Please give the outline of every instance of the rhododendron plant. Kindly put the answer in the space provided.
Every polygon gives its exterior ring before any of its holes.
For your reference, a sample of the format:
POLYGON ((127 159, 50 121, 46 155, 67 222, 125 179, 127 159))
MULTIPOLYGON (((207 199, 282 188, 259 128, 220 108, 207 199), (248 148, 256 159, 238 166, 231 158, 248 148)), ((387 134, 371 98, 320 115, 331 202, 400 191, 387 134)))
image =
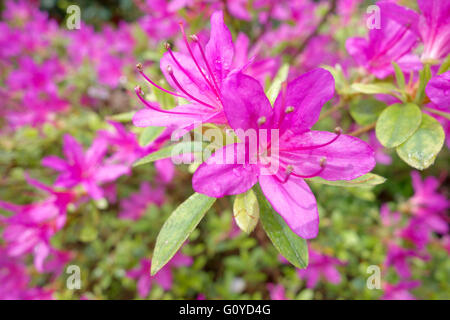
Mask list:
MULTIPOLYGON (((59 299, 92 300, 110 299, 193 300, 203 306, 208 300, 409 299, 450 299, 449 235, 450 57, 450 0, 293 0, 144 0, 120 1, 113 8, 108 1, 46 1, 6 0, 0 8, 0 299, 59 299)), ((164 308, 164 315, 171 319, 186 315, 202 316, 201 310, 184 301, 183 308, 164 308)), ((230 304, 224 312, 243 312, 241 306, 230 304)))

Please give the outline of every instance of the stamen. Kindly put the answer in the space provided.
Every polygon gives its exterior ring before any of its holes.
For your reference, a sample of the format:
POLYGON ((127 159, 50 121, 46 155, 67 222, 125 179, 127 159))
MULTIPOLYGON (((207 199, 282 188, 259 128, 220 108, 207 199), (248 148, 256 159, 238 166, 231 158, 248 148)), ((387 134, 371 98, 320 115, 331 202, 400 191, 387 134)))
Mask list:
POLYGON ((290 113, 294 111, 294 107, 293 106, 289 106, 285 109, 285 113, 290 113))
POLYGON ((264 122, 265 124, 267 120, 265 116, 261 116, 263 117, 258 118, 257 122, 258 126, 260 126, 264 124, 264 122))
POLYGON ((148 108, 158 112, 169 114, 189 115, 196 115, 192 113, 187 113, 171 111, 165 110, 157 107, 157 105, 150 102, 144 99, 141 95, 143 95, 143 92, 140 86, 136 86, 135 89, 135 91, 138 97, 141 101, 141 102, 145 104, 148 108))
POLYGON ((300 175, 292 171, 291 170, 290 175, 292 175, 296 177, 303 178, 310 178, 315 177, 321 174, 324 170, 326 166, 326 158, 321 158, 321 159, 319 163, 320 165, 320 169, 314 173, 309 175, 300 175))
POLYGON ((214 75, 207 59, 205 53, 201 44, 199 41, 199 39, 196 35, 192 35, 191 38, 193 41, 197 43, 203 59, 207 68, 211 78, 212 78, 215 88, 217 92, 217 97, 220 98, 219 94, 218 93, 220 92, 214 75))
POLYGON ((174 82, 180 91, 181 91, 187 96, 193 100, 205 106, 215 109, 215 107, 196 98, 190 94, 185 90, 182 87, 175 77, 173 71, 172 67, 169 64, 167 67, 167 71, 174 82))
POLYGON ((136 67, 138 70, 138 71, 149 83, 162 91, 163 91, 174 96, 179 97, 183 97, 183 96, 165 89, 161 87, 155 83, 144 74, 142 64, 140 63, 139 62, 136 66, 136 67))
MULTIPOLYGON (((186 35, 183 24, 184 23, 180 22, 180 27, 183 37, 185 44, 197 68, 200 72, 203 77, 212 90, 213 90, 217 97, 219 97, 218 92, 218 90, 216 93, 215 89, 210 82, 204 73, 202 69, 199 65, 196 58, 195 57, 190 46, 187 38, 186 35)), ((198 40, 198 37, 195 37, 193 38, 198 40)))
POLYGON ((317 145, 300 147, 296 148, 289 149, 285 150, 279 150, 282 151, 291 151, 310 150, 317 149, 331 144, 337 140, 342 133, 342 129, 340 127, 336 127, 334 131, 336 134, 336 136, 331 139, 331 140, 325 143, 317 145))

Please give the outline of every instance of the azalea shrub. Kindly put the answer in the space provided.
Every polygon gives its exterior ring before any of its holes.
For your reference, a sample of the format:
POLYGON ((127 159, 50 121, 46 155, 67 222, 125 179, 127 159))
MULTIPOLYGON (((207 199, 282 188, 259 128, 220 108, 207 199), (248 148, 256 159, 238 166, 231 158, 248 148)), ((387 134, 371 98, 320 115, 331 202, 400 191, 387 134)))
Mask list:
POLYGON ((115 8, 87 1, 63 2, 8 0, 2 4, 0 27, 0 131, 0 299, 450 299, 449 175, 450 83, 450 2, 445 0, 389 1, 337 0, 326 1, 244 0, 157 0, 118 1, 115 8))

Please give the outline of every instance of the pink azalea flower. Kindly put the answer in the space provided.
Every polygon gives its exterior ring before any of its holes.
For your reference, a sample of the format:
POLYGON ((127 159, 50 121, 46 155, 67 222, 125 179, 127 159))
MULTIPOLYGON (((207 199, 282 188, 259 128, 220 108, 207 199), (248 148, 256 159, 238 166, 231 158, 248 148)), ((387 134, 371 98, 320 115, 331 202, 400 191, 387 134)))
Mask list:
POLYGON ((431 230, 445 235, 448 231, 448 224, 444 216, 444 212, 450 207, 450 201, 447 200, 446 196, 437 192, 440 184, 438 180, 434 177, 427 177, 422 182, 420 175, 416 170, 411 173, 413 187, 415 192, 413 196, 410 200, 411 205, 413 206, 412 210, 414 215, 425 225, 431 230))
POLYGON ((29 287, 30 281, 30 277, 27 272, 25 264, 20 260, 14 257, 10 257, 4 249, 0 246, 0 300, 49 300, 53 299, 53 292, 45 289, 36 287, 32 288, 29 287))
POLYGON ((355 137, 344 135, 338 130, 336 134, 322 131, 311 131, 311 127, 317 121, 323 104, 334 96, 334 80, 330 73, 322 69, 316 69, 295 79, 282 89, 272 108, 258 81, 241 73, 234 74, 225 82, 224 109, 229 123, 243 143, 230 144, 218 150, 198 168, 193 177, 193 187, 195 191, 213 197, 220 197, 239 194, 245 192, 258 182, 265 196, 294 232, 301 237, 308 239, 317 237, 319 218, 315 198, 304 179, 318 176, 328 180, 352 180, 370 171, 375 165, 374 152, 367 143, 355 137), (267 133, 265 142, 260 138, 256 147, 251 149, 243 131, 256 132, 255 137, 260 137, 267 133), (275 131, 280 138, 272 141, 270 137, 275 131))
POLYGON ((152 276, 150 272, 151 268, 151 261, 148 259, 142 259, 140 263, 142 265, 135 269, 131 270, 127 272, 127 276, 134 279, 138 280, 137 287, 139 295, 143 298, 147 297, 150 291, 152 284, 154 281, 159 285, 166 291, 170 290, 172 286, 173 282, 172 277, 172 268, 178 268, 184 266, 190 266, 193 262, 191 257, 181 254, 183 253, 178 252, 156 275, 152 276))
POLYGON ((175 91, 169 91, 159 86, 143 73, 142 66, 138 64, 138 69, 145 79, 155 87, 176 97, 181 97, 189 101, 189 104, 181 105, 169 110, 162 110, 154 103, 144 100, 140 87, 136 87, 136 93, 141 101, 148 107, 137 112, 133 119, 133 124, 139 127, 156 126, 175 126, 181 128, 192 128, 195 123, 206 122, 225 124, 226 120, 222 105, 223 84, 232 70, 233 59, 235 51, 231 34, 223 20, 223 14, 220 10, 211 15, 211 31, 210 38, 205 47, 197 35, 190 36, 195 46, 190 45, 182 24, 180 26, 189 55, 172 51, 169 45, 166 46, 167 50, 160 62, 161 69, 168 82, 175 91))
POLYGON ((418 258, 424 260, 428 260, 430 256, 419 253, 415 250, 406 249, 398 246, 392 243, 388 246, 388 251, 385 263, 384 263, 386 267, 393 266, 401 278, 407 278, 411 277, 411 273, 408 261, 411 258, 418 258))
POLYGON ((138 220, 140 218, 145 214, 146 210, 150 204, 155 204, 159 206, 163 203, 164 199, 164 194, 162 188, 152 189, 148 182, 143 182, 140 187, 140 191, 129 196, 128 198, 121 200, 120 205, 121 209, 119 213, 119 218, 124 219, 138 220))
POLYGON ((434 0, 418 0, 419 7, 422 13, 419 19, 419 30, 424 46, 424 50, 422 56, 422 60, 439 60, 445 58, 450 52, 450 1, 434 0))
POLYGON ((388 204, 383 204, 380 209, 380 214, 383 225, 389 227, 393 227, 397 226, 400 221, 401 217, 400 213, 398 212, 391 212, 389 208, 388 204))
POLYGON ((300 278, 304 279, 308 282, 306 284, 307 288, 314 288, 317 284, 321 276, 326 281, 335 285, 341 283, 341 276, 337 268, 337 267, 346 264, 338 259, 321 253, 309 248, 309 263, 307 269, 297 269, 297 272, 300 278))
POLYGON ((103 159, 108 147, 107 143, 102 139, 96 139, 87 151, 83 153, 83 147, 71 136, 67 134, 64 137, 63 148, 63 152, 66 157, 66 161, 56 156, 49 156, 42 159, 42 164, 45 166, 61 172, 54 184, 55 187, 72 188, 76 186, 81 185, 85 190, 93 199, 98 200, 104 196, 103 191, 99 185, 108 182, 112 182, 122 175, 129 173, 129 167, 122 164, 104 164, 103 159))
POLYGON ((285 295, 285 291, 284 287, 280 284, 276 284, 268 283, 267 286, 271 300, 288 300, 286 296, 285 295))
POLYGON ((384 285, 384 295, 380 298, 383 300, 417 300, 409 291, 421 285, 421 281, 402 281, 395 285, 389 284, 384 285))
POLYGON ((405 228, 399 230, 399 235, 404 239, 409 241, 415 245, 418 250, 423 249, 429 243, 430 239, 430 230, 427 225, 423 223, 422 219, 418 218, 411 218, 408 224, 405 228))
MULTIPOLYGON (((426 105, 429 108, 448 113, 450 113, 450 70, 442 74, 437 75, 430 79, 427 85, 426 89, 426 93, 431 102, 426 105)), ((445 131, 447 140, 447 145, 450 149, 450 121, 443 117, 427 111, 426 112, 437 119, 442 125, 445 131)))
POLYGON ((374 149, 375 155, 375 159, 377 164, 379 163, 384 165, 388 165, 392 163, 392 159, 390 155, 388 155, 385 151, 385 149, 381 144, 376 137, 375 132, 376 131, 371 131, 369 134, 369 140, 368 142, 370 146, 374 149))
POLYGON ((394 72, 392 61, 397 62, 401 69, 406 72, 421 69, 421 64, 418 57, 412 54, 412 50, 417 44, 419 39, 417 21, 418 23, 418 17, 417 13, 410 9, 388 2, 380 2, 376 4, 380 7, 380 29, 375 28, 370 30, 368 39, 357 37, 347 39, 346 44, 347 51, 351 55, 358 65, 362 66, 369 72, 373 74, 378 78, 385 78, 394 72), (398 21, 392 17, 398 17, 402 21, 398 21))
POLYGON ((44 201, 27 205, 17 205, 6 202, 0 201, 0 208, 14 213, 14 215, 7 217, 0 217, 0 223, 5 225, 3 232, 3 238, 6 244, 6 251, 10 256, 15 257, 30 253, 34 254, 34 262, 36 269, 40 272, 44 272, 44 264, 47 257, 51 254, 53 250, 50 245, 50 238, 63 227, 66 221, 66 212, 67 206, 71 203, 74 198, 72 193, 66 192, 59 192, 33 179, 28 178, 28 182, 34 186, 43 190, 51 195, 44 201))

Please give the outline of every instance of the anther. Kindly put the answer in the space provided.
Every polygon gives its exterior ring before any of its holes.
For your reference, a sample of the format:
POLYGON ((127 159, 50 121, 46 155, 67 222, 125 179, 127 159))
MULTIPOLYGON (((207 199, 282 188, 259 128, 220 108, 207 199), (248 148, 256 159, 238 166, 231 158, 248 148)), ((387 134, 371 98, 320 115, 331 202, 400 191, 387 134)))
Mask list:
POLYGON ((338 135, 342 134, 343 131, 341 127, 337 127, 334 129, 334 133, 338 134, 338 135))
POLYGON ((199 40, 198 36, 194 34, 195 35, 191 35, 190 38, 192 41, 196 42, 200 41, 199 40))
POLYGON ((141 63, 137 63, 139 64, 136 64, 136 68, 140 71, 143 71, 143 67, 141 63))
POLYGON ((171 48, 171 47, 170 43, 166 42, 164 45, 166 50, 170 50, 171 48))
POLYGON ((321 168, 324 168, 326 165, 326 158, 324 157, 322 158, 321 158, 319 163, 321 168))
POLYGON ((294 111, 294 107, 292 106, 288 106, 287 108, 286 106, 285 113, 290 113, 294 111))
POLYGON ((171 75, 173 74, 173 69, 170 64, 169 66, 168 64, 167 68, 167 72, 171 75))
POLYGON ((260 126, 264 124, 265 122, 266 124, 266 120, 267 120, 265 116, 261 116, 263 117, 258 118, 257 122, 258 126, 260 126))
POLYGON ((138 84, 135 88, 135 92, 139 94, 142 94, 143 93, 141 88, 138 84))

